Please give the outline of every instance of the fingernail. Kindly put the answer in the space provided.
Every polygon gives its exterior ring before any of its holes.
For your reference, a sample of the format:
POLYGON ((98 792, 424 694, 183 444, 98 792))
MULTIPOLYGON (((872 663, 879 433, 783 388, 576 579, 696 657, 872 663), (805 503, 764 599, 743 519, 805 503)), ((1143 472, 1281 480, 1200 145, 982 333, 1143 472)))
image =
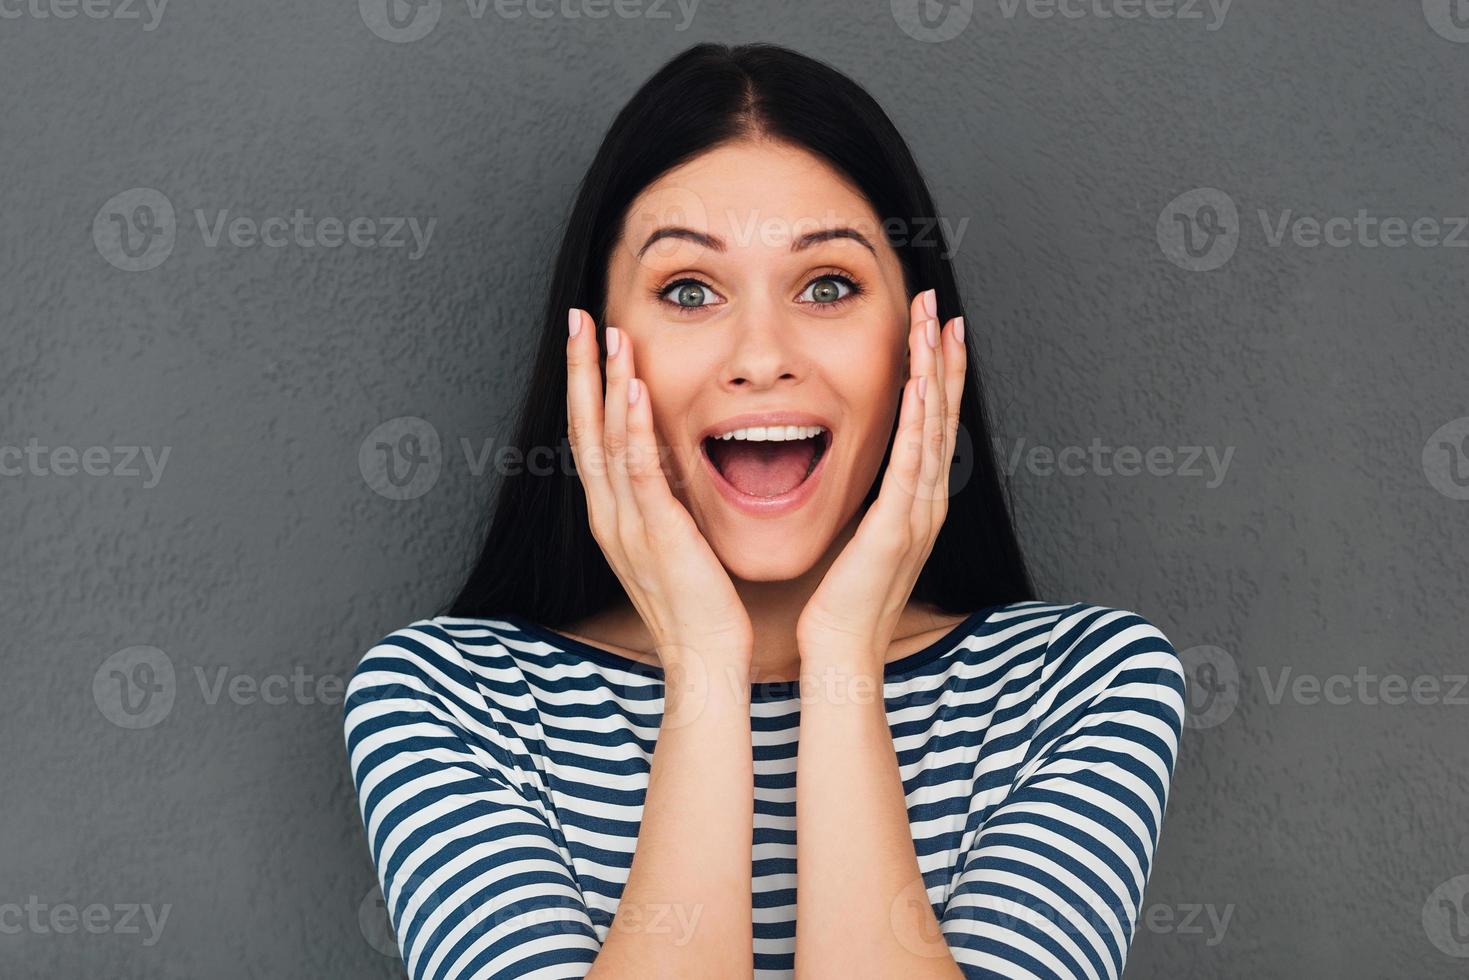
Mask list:
POLYGON ((962 345, 964 342, 964 318, 961 316, 954 320, 954 332, 956 340, 962 345))
POLYGON ((937 317, 937 312, 936 291, 933 289, 928 289, 922 295, 922 305, 929 317, 937 317))
POLYGON ((928 345, 932 348, 937 348, 939 340, 939 327, 937 319, 930 319, 926 321, 925 330, 928 345))
POLYGON ((635 404, 639 398, 641 385, 639 379, 634 378, 629 380, 628 387, 628 404, 635 404))
POLYGON ((575 308, 570 308, 568 315, 568 323, 569 335, 572 339, 578 336, 581 328, 580 311, 575 308))
POLYGON ((614 327, 608 327, 606 330, 606 343, 608 356, 612 357, 617 355, 621 347, 620 331, 614 327))
POLYGON ((921 376, 918 378, 917 389, 920 400, 924 400, 926 396, 926 384, 927 380, 926 376, 921 376))

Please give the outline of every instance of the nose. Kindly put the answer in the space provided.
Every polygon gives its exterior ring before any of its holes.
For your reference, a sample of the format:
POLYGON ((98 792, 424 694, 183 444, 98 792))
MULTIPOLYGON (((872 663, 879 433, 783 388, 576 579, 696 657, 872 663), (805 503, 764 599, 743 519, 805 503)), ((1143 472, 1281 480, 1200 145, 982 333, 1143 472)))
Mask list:
POLYGON ((805 374, 804 358, 797 347, 794 328, 771 304, 751 304, 728 324, 732 332, 731 346, 723 370, 723 385, 729 389, 764 390, 783 382, 796 384, 805 374))

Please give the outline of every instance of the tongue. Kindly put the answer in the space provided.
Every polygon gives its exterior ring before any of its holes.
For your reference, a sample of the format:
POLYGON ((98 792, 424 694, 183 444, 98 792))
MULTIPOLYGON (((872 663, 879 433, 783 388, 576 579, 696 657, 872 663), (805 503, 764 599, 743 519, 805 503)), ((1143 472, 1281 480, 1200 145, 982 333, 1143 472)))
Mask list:
POLYGON ((774 497, 794 489, 805 479, 816 450, 814 439, 794 441, 751 442, 735 440, 713 440, 709 445, 710 457, 725 479, 741 493, 761 497, 774 497))

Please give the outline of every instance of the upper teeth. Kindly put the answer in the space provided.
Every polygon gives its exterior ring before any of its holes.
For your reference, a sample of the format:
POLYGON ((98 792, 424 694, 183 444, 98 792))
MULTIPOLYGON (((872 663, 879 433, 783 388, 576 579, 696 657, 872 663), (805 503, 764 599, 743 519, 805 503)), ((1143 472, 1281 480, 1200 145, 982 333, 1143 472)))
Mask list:
POLYGON ((803 426, 787 425, 785 426, 760 426, 741 428, 713 437, 722 440, 767 441, 791 441, 811 438, 824 431, 822 426, 803 426))

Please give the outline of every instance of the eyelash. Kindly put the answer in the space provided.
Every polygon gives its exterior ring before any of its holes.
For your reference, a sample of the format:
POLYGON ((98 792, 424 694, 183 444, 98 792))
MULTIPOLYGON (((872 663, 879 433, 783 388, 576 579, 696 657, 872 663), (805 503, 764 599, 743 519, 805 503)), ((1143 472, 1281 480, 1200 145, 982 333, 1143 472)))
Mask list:
MULTIPOLYGON (((824 280, 835 280, 845 285, 848 289, 847 294, 834 301, 824 303, 813 301, 805 301, 807 305, 811 305, 830 309, 839 307, 865 293, 865 287, 861 280, 849 273, 834 270, 820 273, 809 279, 801 289, 801 294, 818 282, 824 280)), ((696 285, 713 292, 712 285, 695 277, 685 276, 666 283, 651 290, 654 299, 667 304, 680 314, 690 315, 706 307, 703 306, 687 307, 667 299, 668 293, 674 289, 686 285, 696 285)))

